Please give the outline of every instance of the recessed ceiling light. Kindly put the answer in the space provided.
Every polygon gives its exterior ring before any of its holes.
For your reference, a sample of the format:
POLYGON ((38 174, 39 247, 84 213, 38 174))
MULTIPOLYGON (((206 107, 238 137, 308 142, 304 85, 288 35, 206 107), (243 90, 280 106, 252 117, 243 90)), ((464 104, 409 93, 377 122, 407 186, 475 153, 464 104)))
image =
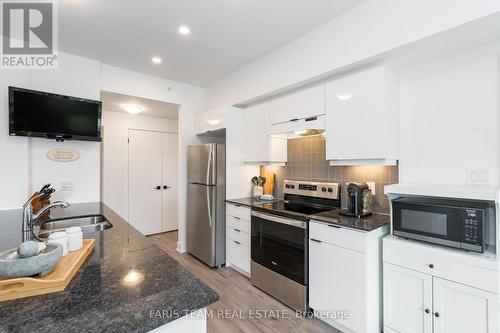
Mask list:
POLYGON ((158 57, 153 57, 152 60, 153 63, 158 64, 162 63, 162 59, 158 57))
POLYGON ((220 122, 220 120, 214 119, 209 119, 205 121, 210 125, 218 125, 220 122))
POLYGON ((343 101, 351 99, 353 95, 353 93, 349 92, 341 92, 343 93, 339 93, 338 92, 337 97, 339 100, 343 100, 343 101))
POLYGON ((178 30, 179 33, 183 35, 189 35, 190 33, 190 28, 187 26, 180 26, 178 30))
POLYGON ((141 106, 136 104, 126 104, 121 106, 121 108, 125 111, 131 114, 137 114, 143 111, 145 109, 141 106))

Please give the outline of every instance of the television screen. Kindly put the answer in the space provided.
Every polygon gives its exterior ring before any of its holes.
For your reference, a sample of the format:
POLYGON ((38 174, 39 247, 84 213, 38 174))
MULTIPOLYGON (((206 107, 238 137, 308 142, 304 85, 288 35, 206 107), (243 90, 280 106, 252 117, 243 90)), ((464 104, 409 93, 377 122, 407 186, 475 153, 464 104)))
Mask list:
POLYGON ((101 121, 101 111, 102 103, 97 101, 36 91, 13 87, 9 87, 9 131, 10 135, 31 136, 53 138, 60 140, 68 139, 94 141, 101 141, 100 125, 101 121))

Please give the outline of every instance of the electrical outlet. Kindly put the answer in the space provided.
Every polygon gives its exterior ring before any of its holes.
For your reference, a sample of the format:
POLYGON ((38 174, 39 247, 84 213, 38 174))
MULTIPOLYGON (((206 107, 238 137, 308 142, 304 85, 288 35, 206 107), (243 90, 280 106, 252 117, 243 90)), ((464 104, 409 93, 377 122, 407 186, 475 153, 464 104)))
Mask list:
POLYGON ((371 191, 372 196, 373 195, 376 195, 376 192, 375 187, 376 189, 375 182, 373 181, 369 182, 366 182, 366 183, 371 191))
POLYGON ((489 171, 488 169, 468 168, 466 171, 466 180, 468 185, 488 185, 489 183, 489 171))
POLYGON ((61 186, 61 191, 72 191, 74 190, 73 181, 69 180, 64 180, 66 181, 62 181, 61 186))

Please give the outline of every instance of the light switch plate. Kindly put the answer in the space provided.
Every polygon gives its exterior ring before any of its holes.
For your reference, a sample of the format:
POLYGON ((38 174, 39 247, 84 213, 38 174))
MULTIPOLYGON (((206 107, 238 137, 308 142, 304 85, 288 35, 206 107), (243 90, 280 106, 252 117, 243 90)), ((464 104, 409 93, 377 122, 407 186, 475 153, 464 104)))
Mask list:
POLYGON ((74 188, 73 181, 69 180, 64 180, 66 181, 62 181, 61 186, 61 191, 73 191, 74 188))
POLYGON ((372 196, 373 195, 376 195, 376 189, 375 191, 376 186, 374 181, 370 181, 372 182, 366 182, 366 183, 371 191, 372 196))
POLYGON ((467 185, 488 185, 489 183, 489 169, 472 168, 468 168, 466 171, 466 181, 467 185))

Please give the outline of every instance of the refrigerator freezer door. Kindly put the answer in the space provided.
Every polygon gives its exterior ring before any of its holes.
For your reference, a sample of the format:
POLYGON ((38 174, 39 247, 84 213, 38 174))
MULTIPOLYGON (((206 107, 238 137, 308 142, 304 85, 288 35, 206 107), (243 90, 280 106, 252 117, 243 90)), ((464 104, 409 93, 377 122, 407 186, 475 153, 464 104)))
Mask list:
POLYGON ((188 183, 193 183, 211 185, 216 185, 216 166, 215 164, 216 152, 214 144, 208 144, 204 145, 188 146, 187 177, 188 183))
POLYGON ((188 252, 207 264, 213 268, 215 265, 215 232, 216 228, 215 219, 215 213, 216 187, 197 184, 188 184, 187 195, 189 200, 187 214, 187 248, 188 252))

